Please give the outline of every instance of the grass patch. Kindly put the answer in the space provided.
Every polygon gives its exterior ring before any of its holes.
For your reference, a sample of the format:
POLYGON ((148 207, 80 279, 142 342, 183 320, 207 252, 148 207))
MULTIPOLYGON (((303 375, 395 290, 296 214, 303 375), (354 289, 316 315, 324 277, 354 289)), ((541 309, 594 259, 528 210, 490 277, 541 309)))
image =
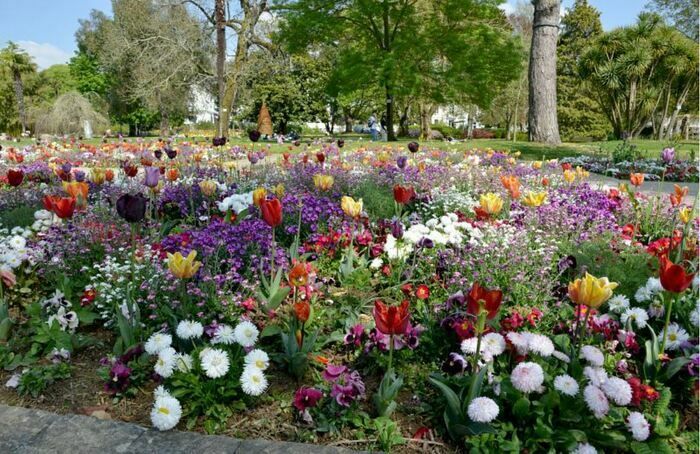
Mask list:
POLYGON ((27 227, 33 224, 34 220, 34 212, 41 208, 37 206, 23 205, 9 210, 0 212, 0 227, 11 229, 18 226, 21 227, 27 227))

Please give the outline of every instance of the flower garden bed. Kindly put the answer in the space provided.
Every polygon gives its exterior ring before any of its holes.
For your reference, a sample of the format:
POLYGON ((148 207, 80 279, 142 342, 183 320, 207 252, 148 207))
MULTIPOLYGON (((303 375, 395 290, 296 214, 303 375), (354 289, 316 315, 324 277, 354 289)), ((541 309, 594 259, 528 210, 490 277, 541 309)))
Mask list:
POLYGON ((332 143, 311 151, 293 146, 276 160, 255 144, 234 149, 217 144, 115 143, 99 147, 53 144, 0 153, 0 361, 0 402, 64 413, 96 414, 166 430, 177 428, 249 438, 263 438, 400 452, 452 452, 460 447, 483 452, 644 452, 697 452, 698 296, 696 207, 684 206, 681 186, 673 197, 646 196, 629 189, 602 191, 589 186, 585 169, 553 161, 522 164, 510 155, 487 150, 453 153, 419 147, 346 150, 332 143))

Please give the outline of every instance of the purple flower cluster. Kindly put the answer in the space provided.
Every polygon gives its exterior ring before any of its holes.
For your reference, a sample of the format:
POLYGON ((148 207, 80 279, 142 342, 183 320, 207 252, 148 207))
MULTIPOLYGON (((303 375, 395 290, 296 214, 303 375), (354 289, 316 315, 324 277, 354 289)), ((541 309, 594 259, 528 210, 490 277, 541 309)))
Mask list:
POLYGON ((358 371, 349 369, 343 365, 338 366, 329 364, 324 371, 322 375, 325 381, 332 385, 330 396, 335 399, 339 406, 348 407, 357 400, 365 398, 365 385, 358 371))
POLYGON ((105 392, 113 396, 124 392, 130 386, 133 369, 129 367, 129 363, 138 359, 144 352, 143 345, 139 344, 130 349, 125 353, 111 362, 104 357, 100 362, 105 366, 109 366, 108 381, 105 382, 104 387, 105 392))

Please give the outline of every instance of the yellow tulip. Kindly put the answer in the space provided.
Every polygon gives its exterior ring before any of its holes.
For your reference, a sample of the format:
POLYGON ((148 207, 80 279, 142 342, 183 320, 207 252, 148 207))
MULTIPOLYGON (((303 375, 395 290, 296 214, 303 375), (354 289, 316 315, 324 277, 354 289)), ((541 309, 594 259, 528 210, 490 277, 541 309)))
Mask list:
POLYGON ((547 191, 537 192, 528 191, 528 193, 523 197, 522 202, 526 205, 530 207, 537 207, 541 206, 544 202, 547 196, 547 191))
POLYGON ((590 173, 582 168, 583 167, 578 166, 575 168, 576 174, 576 176, 581 180, 588 178, 589 174, 590 173))
POLYGON ((285 188, 283 184, 281 183, 280 183, 274 187, 273 190, 273 191, 277 197, 281 199, 284 196, 285 192, 285 188))
POLYGON ((481 195, 480 200, 480 205, 482 209, 486 212, 491 215, 495 215, 499 213, 502 209, 504 203, 502 198, 498 194, 492 193, 489 193, 481 195))
POLYGON ((183 279, 191 278, 198 270, 201 267, 202 263, 195 260, 197 252, 193 250, 189 253, 187 257, 183 257, 179 251, 174 254, 168 253, 168 268, 175 277, 183 279))
POLYGON ((693 211, 692 208, 686 207, 684 207, 679 209, 679 217, 683 224, 686 224, 691 220, 693 211))
POLYGON ((215 194, 217 189, 217 185, 215 181, 211 180, 204 180, 199 182, 199 186, 202 193, 207 197, 211 197, 215 194))
POLYGON ((363 200, 359 198, 356 202, 352 197, 347 196, 343 196, 341 200, 341 207, 345 214, 349 216, 354 218, 358 218, 361 214, 363 209, 363 200))
POLYGON ((91 180, 94 184, 99 185, 103 184, 105 180, 105 170, 101 168, 94 168, 91 172, 91 180))
POLYGON ((568 288, 568 295, 573 302, 593 308, 598 308, 612 296, 613 291, 618 285, 618 283, 610 282, 607 277, 601 278, 597 278, 588 273, 583 278, 579 278, 574 281, 569 283, 568 288))
POLYGON ((569 170, 565 170, 563 176, 564 176, 564 180, 568 183, 572 183, 575 181, 576 177, 576 173, 573 171, 569 170))
POLYGON ((534 161, 532 164, 532 168, 536 170, 537 170, 541 169, 543 164, 542 161, 534 161))
POLYGON ((334 182, 334 177, 330 175, 315 174, 313 178, 314 184, 316 188, 322 191, 327 191, 333 186, 334 182))
POLYGON ((253 200, 255 205, 259 207, 262 201, 266 198, 267 194, 267 192, 265 188, 261 187, 253 191, 253 200))

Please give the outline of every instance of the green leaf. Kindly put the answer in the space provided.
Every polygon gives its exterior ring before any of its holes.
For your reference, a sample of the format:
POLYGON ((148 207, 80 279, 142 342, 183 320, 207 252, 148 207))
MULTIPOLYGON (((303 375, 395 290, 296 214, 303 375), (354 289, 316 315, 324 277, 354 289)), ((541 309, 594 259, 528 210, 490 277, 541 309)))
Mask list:
POLYGON ((517 418, 526 419, 530 408, 530 402, 526 397, 522 397, 516 401, 512 409, 513 413, 517 418))

